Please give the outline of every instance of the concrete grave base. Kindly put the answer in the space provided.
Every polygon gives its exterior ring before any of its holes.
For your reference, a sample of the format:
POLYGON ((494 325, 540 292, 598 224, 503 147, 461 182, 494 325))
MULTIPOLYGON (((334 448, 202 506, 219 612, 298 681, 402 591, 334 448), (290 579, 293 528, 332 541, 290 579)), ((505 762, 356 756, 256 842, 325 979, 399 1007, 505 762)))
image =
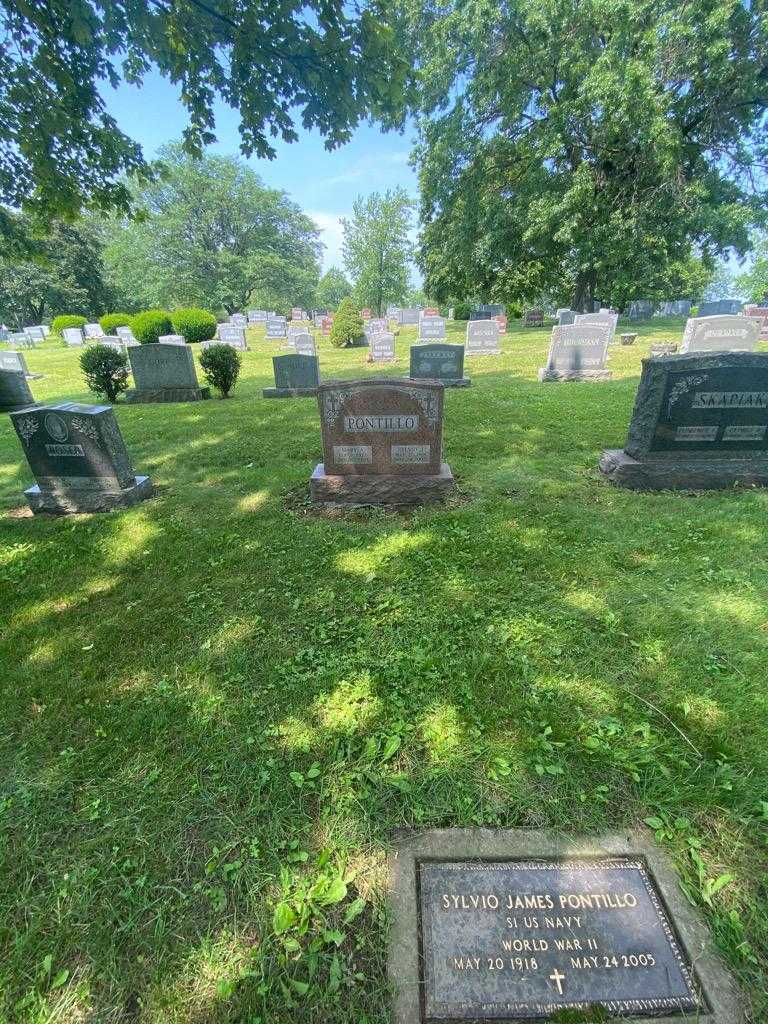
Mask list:
POLYGON ((316 466, 310 481, 310 492, 313 502, 340 506, 391 505, 415 505, 440 502, 454 489, 455 483, 449 464, 442 463, 440 473, 436 475, 415 476, 395 475, 326 475, 323 462, 316 466))
POLYGON ((621 450, 604 450, 599 462, 600 472, 613 483, 629 489, 653 491, 670 490, 710 490, 727 489, 737 485, 768 487, 768 458, 732 459, 725 458, 697 459, 655 459, 651 457, 636 459, 621 450))
MULTIPOLYGON (((689 966, 699 998, 706 1006, 706 1011, 663 1013, 650 1007, 620 1018, 630 1024, 743 1024, 744 1012, 738 988, 719 957, 703 919, 681 893, 678 877, 664 853, 644 832, 628 830, 595 837, 568 837, 550 830, 516 829, 503 831, 478 828, 396 833, 389 859, 389 902, 392 921, 389 942, 388 970, 393 996, 393 1024, 437 1024, 435 1017, 424 1017, 418 879, 420 862, 563 860, 613 858, 639 859, 658 890, 682 954, 689 966)), ((515 1024, 521 1017, 492 1015, 501 1024, 515 1024)), ((451 1020, 475 1024, 477 1018, 452 1014, 451 1020)), ((524 1019, 561 1019, 562 1015, 542 1016, 528 1013, 524 1019)), ((594 1019, 615 1019, 615 1014, 600 1015, 594 1019)), ((472 952, 471 937, 467 935, 467 953, 472 952)), ((578 1020, 593 1019, 579 1013, 578 1020)))
POLYGON ((126 392, 126 403, 173 403, 205 400, 210 398, 210 388, 206 387, 189 388, 181 387, 177 388, 143 389, 131 389, 126 392))
POLYGON ((590 373, 586 372, 570 373, 559 373, 547 367, 541 367, 538 372, 538 378, 539 382, 589 381, 607 381, 612 379, 612 372, 608 370, 601 370, 590 373))
POLYGON ((317 397, 317 388, 281 388, 271 387, 262 390, 262 398, 284 398, 313 397, 317 397))
MULTIPOLYGON (((445 388, 458 387, 470 387, 472 382, 470 378, 463 377, 463 378, 448 379, 442 378, 434 378, 434 382, 442 384, 445 388)), ((431 381, 433 378, 409 378, 418 383, 427 382, 431 381)))
POLYGON ((79 489, 60 491, 43 490, 37 485, 25 490, 24 494, 33 513, 52 513, 65 514, 99 512, 107 512, 132 506, 152 496, 153 488, 151 480, 146 476, 136 476, 134 485, 115 491, 79 489))

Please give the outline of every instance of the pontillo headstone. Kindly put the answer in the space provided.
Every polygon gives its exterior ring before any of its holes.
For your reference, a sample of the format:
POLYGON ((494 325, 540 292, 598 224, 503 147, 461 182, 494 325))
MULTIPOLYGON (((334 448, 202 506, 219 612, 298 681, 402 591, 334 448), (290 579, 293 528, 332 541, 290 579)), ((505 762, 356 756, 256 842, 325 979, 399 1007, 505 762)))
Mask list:
POLYGON ((318 390, 324 461, 317 466, 310 482, 311 495, 315 502, 345 505, 405 505, 439 501, 455 486, 449 465, 442 461, 443 387, 442 383, 405 380, 371 379, 373 380, 321 384, 318 390))
POLYGON ((392 921, 389 974, 395 995, 395 1024, 566 1019, 592 1020, 630 1017, 634 1021, 699 1020, 722 1024, 743 1020, 737 989, 715 954, 704 925, 679 894, 676 877, 655 846, 639 835, 602 837, 597 841, 570 841, 554 834, 521 829, 503 833, 486 830, 448 830, 414 835, 398 842, 390 862, 392 921))
POLYGON ((659 356, 643 360, 640 383, 624 450, 605 450, 599 463, 601 472, 616 484, 638 490, 689 490, 726 488, 738 484, 768 486, 768 353, 721 353, 659 356))
POLYGON ((37 483, 24 492, 32 511, 66 513, 107 511, 132 505, 150 496, 153 487, 148 477, 135 474, 111 406, 64 403, 25 409, 11 414, 11 419, 37 483))

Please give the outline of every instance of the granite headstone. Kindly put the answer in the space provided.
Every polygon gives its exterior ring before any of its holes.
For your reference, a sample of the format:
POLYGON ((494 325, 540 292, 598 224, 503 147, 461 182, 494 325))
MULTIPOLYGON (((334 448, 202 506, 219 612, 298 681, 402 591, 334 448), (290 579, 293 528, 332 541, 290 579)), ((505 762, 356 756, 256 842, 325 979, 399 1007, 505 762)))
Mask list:
POLYGON ((153 344, 143 344, 128 349, 128 355, 136 388, 126 391, 126 401, 134 403, 150 403, 195 401, 210 398, 210 388, 199 386, 192 352, 189 346, 153 344))
POLYGON ((726 488, 738 484, 768 486, 768 353, 722 352, 661 356, 643 360, 642 372, 625 449, 604 451, 599 467, 605 476, 624 487, 643 490, 689 490, 726 488))
POLYGON ((29 387, 26 376, 23 372, 12 370, 0 369, 0 412, 8 412, 34 405, 36 404, 29 387))
POLYGON ((386 332, 379 332, 371 336, 370 341, 369 357, 371 362, 390 362, 395 360, 395 339, 394 334, 386 332))
POLYGON ((148 477, 135 474, 112 408, 106 405, 87 405, 72 402, 25 409, 10 415, 36 483, 24 493, 33 512, 69 513, 107 511, 132 505, 152 494, 152 486, 148 477))
POLYGON ((699 303, 697 317, 705 317, 717 315, 737 314, 742 311, 742 305, 741 301, 733 299, 726 299, 699 303))
POLYGON ((606 323, 582 323, 553 328, 548 357, 547 366, 539 369, 538 380, 545 382, 555 381, 608 380, 612 374, 605 368, 609 339, 609 329, 606 323))
POLYGON ((374 380, 321 384, 318 391, 324 461, 317 466, 310 482, 311 495, 315 502, 347 505, 405 505, 442 500, 454 485, 450 467, 442 461, 443 384, 405 380, 372 379, 374 380))
POLYGON ((759 321, 745 316, 724 314, 705 317, 691 318, 687 321, 680 349, 681 353, 724 351, 753 351, 759 339, 760 327, 759 321))
POLYGON ((419 325, 419 340, 422 341, 445 339, 446 335, 446 320, 438 315, 434 316, 425 314, 421 319, 419 325))
POLYGON ((79 347, 85 344, 82 330, 75 327, 71 327, 62 329, 62 336, 66 344, 71 347, 79 347))
POLYGON ((218 328, 218 343, 229 345, 241 351, 248 351, 245 328, 239 325, 225 324, 220 324, 218 328))
POLYGON ((439 380, 444 386, 463 387, 470 386, 471 380, 464 376, 464 345, 433 342, 410 347, 410 379, 439 380))
POLYGON ((494 319, 472 320, 467 323, 465 351, 466 356, 500 354, 499 335, 499 325, 494 319))
POLYGON ((319 362, 316 355, 293 354, 288 354, 273 357, 273 366, 275 381, 275 387, 264 389, 262 393, 264 398, 282 398, 315 396, 320 382, 319 373, 319 362))
POLYGON ((99 323, 86 323, 83 328, 83 333, 86 340, 94 340, 102 337, 105 333, 103 329, 99 323))

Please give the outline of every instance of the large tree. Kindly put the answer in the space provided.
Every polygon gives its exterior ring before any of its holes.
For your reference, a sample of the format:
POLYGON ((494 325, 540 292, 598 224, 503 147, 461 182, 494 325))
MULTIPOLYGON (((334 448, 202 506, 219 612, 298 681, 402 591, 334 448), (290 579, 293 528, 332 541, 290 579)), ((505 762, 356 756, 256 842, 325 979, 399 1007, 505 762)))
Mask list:
POLYGON ((319 306, 335 310, 344 298, 349 297, 352 293, 352 286, 343 273, 339 268, 332 266, 320 279, 317 288, 316 298, 319 306))
POLYGON ((86 222, 72 225, 55 221, 44 234, 40 235, 25 216, 4 210, 4 215, 15 237, 19 239, 26 258, 21 258, 18 252, 0 257, 0 321, 14 327, 35 325, 58 314, 71 313, 94 316, 103 312, 108 298, 103 279, 102 253, 99 241, 91 227, 86 222))
POLYGON ((711 268, 714 256, 732 246, 739 254, 749 248, 749 224, 764 217, 765 114, 768 103, 768 44, 765 0, 689 0, 518 0, 513 4, 490 0, 396 0, 401 29, 421 82, 411 99, 419 115, 418 161, 421 189, 422 261, 428 291, 438 297, 473 295, 509 301, 552 295, 579 308, 595 298, 622 306, 635 297, 667 297, 679 295, 695 252, 711 268))
POLYGON ((160 153, 167 170, 162 181, 145 183, 135 191, 134 204, 141 217, 111 220, 106 227, 105 259, 108 279, 117 293, 120 307, 198 305, 213 309, 242 310, 249 301, 270 307, 312 302, 319 275, 320 244, 316 226, 282 191, 266 188, 256 174, 235 157, 210 156, 198 160, 187 155, 179 145, 169 146, 160 153))
POLYGON ((352 218, 342 218, 344 261, 354 283, 354 293, 360 305, 374 308, 380 316, 387 304, 401 302, 407 292, 411 254, 411 243, 408 235, 413 203, 404 189, 399 188, 382 194, 374 192, 366 198, 360 196, 354 201, 352 218))
POLYGON ((183 143, 196 156, 214 137, 214 103, 218 98, 239 111, 242 153, 274 157, 270 136, 295 141, 294 117, 324 135, 329 149, 346 141, 364 114, 388 117, 401 93, 407 67, 379 10, 379 0, 348 5, 342 0, 308 0, 300 4, 250 0, 61 0, 23 3, 0 0, 2 73, 0 83, 0 202, 36 210, 48 216, 77 214, 83 205, 127 210, 131 196, 120 176, 149 172, 139 144, 127 137, 108 113, 102 93, 122 80, 137 84, 152 67, 175 84, 189 117, 183 143))

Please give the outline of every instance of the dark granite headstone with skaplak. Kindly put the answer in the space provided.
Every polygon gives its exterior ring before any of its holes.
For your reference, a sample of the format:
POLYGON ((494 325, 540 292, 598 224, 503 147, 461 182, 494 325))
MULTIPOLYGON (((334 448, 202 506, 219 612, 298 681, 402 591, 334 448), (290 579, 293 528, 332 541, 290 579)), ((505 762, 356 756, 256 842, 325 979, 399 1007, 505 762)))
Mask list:
POLYGON ((136 388, 126 391, 126 401, 133 403, 154 403, 196 401, 210 397, 210 388, 200 387, 197 379, 192 352, 188 345, 150 343, 129 347, 127 351, 136 388))
POLYGON ((471 385, 471 380, 464 376, 464 345, 435 342, 412 346, 410 350, 410 379, 439 380, 445 387, 465 387, 471 385))
POLYGON ((661 356, 643 360, 641 379, 624 450, 605 450, 600 461, 601 472, 613 482, 636 490, 687 490, 727 488, 738 484, 768 486, 768 353, 724 352, 720 353, 661 356))
POLYGON ((32 511, 66 513, 107 511, 132 505, 152 494, 152 486, 148 477, 135 474, 111 406, 63 403, 29 408, 11 414, 11 419, 37 484, 24 492, 32 511))
POLYGON ((442 461, 443 384, 433 381, 374 379, 370 380, 321 384, 318 390, 324 461, 317 466, 309 483, 313 501, 343 505, 409 505, 442 500, 455 485, 450 467, 442 461))
POLYGON ((263 389, 262 394, 264 398, 315 397, 320 382, 319 369, 319 361, 317 355, 292 354, 273 357, 273 365, 275 380, 275 387, 263 389))
POLYGON ((24 373, 16 370, 7 369, 0 369, 0 412, 9 412, 29 406, 36 405, 35 400, 31 392, 24 373))

